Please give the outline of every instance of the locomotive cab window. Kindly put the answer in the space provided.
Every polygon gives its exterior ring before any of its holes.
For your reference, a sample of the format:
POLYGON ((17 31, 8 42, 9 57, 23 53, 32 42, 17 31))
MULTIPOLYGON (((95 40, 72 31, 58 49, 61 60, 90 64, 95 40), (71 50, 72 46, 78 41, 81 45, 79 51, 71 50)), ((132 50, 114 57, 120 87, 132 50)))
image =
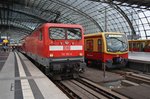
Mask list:
POLYGON ((67 29, 67 39, 81 39, 81 30, 79 29, 78 29, 71 28, 67 29))
POLYGON ((49 31, 51 40, 52 39, 57 39, 55 40, 60 39, 65 39, 66 34, 65 36, 65 30, 62 28, 50 28, 49 31))
POLYGON ((121 34, 122 35, 118 34, 107 34, 105 35, 106 39, 107 51, 110 52, 118 52, 119 51, 120 52, 127 51, 128 47, 128 43, 125 35, 121 34))
POLYGON ((70 28, 51 28, 50 27, 49 32, 50 39, 56 39, 54 40, 65 39, 75 39, 73 40, 77 39, 81 39, 82 33, 81 35, 81 30, 80 29, 70 28))

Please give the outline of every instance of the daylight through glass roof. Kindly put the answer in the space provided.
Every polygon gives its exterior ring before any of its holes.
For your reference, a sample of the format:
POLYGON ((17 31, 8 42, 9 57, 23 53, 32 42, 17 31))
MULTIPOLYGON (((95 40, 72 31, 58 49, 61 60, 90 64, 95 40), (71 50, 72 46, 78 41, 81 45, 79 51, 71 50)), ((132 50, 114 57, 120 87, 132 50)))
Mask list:
POLYGON ((80 24, 84 27, 85 33, 85 34, 101 32, 120 32, 125 33, 128 37, 130 39, 150 39, 150 11, 148 7, 144 7, 140 6, 138 7, 133 5, 129 7, 129 4, 124 3, 120 3, 117 1, 111 2, 113 3, 103 2, 106 0, 99 0, 99 2, 96 2, 96 0, 20 0, 22 1, 16 0, 6 0, 5 2, 1 2, 0 5, 0 15, 1 13, 0 22, 1 26, 7 26, 7 28, 1 28, 1 32, 0 33, 2 35, 6 34, 2 30, 7 29, 7 34, 12 37, 11 34, 18 35, 17 38, 22 39, 22 37, 28 34, 29 34, 36 28, 40 25, 46 22, 65 23, 80 24), (9 28, 12 26, 15 27, 19 27, 17 31, 17 29, 13 30, 13 28, 9 28), (8 32, 9 30, 14 33, 12 33, 8 32), (23 28, 24 29, 19 29, 19 28, 23 28))

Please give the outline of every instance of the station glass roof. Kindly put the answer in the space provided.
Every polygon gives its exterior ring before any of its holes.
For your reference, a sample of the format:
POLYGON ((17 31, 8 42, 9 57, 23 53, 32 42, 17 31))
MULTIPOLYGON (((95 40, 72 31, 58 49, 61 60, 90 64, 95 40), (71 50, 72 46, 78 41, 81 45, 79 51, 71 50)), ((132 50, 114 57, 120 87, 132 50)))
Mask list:
MULTIPOLYGON (((11 38, 19 40, 29 34, 36 28, 40 25, 46 22, 65 23, 80 24, 84 27, 85 33, 86 34, 100 32, 121 32, 126 34, 129 39, 150 39, 150 9, 149 5, 141 1, 141 5, 140 3, 135 3, 123 0, 69 0, 7 0, 3 1, 4 0, 0 1, 0 35, 2 36, 6 35, 11 37, 9 38, 11 38)), ((139 2, 138 0, 134 0, 134 1, 139 2)))

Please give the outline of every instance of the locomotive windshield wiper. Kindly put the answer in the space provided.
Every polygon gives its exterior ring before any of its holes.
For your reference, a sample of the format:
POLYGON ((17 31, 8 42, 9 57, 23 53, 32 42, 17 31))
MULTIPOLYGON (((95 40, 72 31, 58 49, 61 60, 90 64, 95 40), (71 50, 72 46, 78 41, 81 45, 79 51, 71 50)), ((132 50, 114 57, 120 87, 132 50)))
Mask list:
POLYGON ((114 44, 119 44, 119 45, 116 46, 116 45, 112 47, 110 46, 107 47, 111 50, 109 51, 116 52, 122 52, 126 50, 128 46, 128 43, 124 40, 122 39, 124 38, 120 39, 122 38, 112 37, 108 39, 112 39, 114 44), (121 44, 118 43, 120 42, 121 44), (113 39, 114 39, 114 40, 113 41, 113 39), (115 41, 115 42, 114 43, 114 41, 115 41))
POLYGON ((111 37, 115 39, 116 39, 121 42, 127 45, 127 43, 121 40, 116 37, 111 37))
POLYGON ((76 34, 78 31, 74 29, 71 28, 71 29, 68 28, 67 30, 71 32, 76 34))
POLYGON ((123 44, 122 44, 123 46, 122 46, 118 48, 118 51, 125 51, 125 50, 121 50, 122 47, 123 47, 124 49, 126 49, 128 45, 129 44, 119 39, 117 37, 111 37, 123 43, 123 44), (123 45, 124 43, 125 45, 123 45), (124 47, 123 47, 124 46, 124 47))

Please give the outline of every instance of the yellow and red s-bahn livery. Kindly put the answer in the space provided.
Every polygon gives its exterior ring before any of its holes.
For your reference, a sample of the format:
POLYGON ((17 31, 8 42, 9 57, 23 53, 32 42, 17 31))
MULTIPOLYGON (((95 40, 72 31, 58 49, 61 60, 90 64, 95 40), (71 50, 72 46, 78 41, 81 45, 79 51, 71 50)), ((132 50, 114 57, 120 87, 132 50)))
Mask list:
POLYGON ((31 35, 26 37, 23 45, 23 49, 26 54, 34 60, 43 66, 45 69, 46 74, 49 75, 56 76, 57 78, 55 79, 61 79, 62 76, 66 76, 68 75, 73 77, 77 76, 76 73, 77 75, 79 71, 84 69, 85 65, 86 65, 84 61, 84 44, 83 29, 81 25, 71 24, 63 24, 49 23, 45 23, 35 30, 31 35))
POLYGON ((129 51, 142 52, 150 52, 150 40, 148 39, 146 40, 128 40, 129 44, 129 51))
POLYGON ((128 42, 125 34, 121 33, 105 32, 98 32, 100 33, 88 34, 84 36, 85 40, 85 60, 89 66, 89 64, 94 64, 91 66, 98 65, 98 66, 100 65, 101 67, 105 65, 108 69, 109 68, 125 67, 128 61, 128 42))

